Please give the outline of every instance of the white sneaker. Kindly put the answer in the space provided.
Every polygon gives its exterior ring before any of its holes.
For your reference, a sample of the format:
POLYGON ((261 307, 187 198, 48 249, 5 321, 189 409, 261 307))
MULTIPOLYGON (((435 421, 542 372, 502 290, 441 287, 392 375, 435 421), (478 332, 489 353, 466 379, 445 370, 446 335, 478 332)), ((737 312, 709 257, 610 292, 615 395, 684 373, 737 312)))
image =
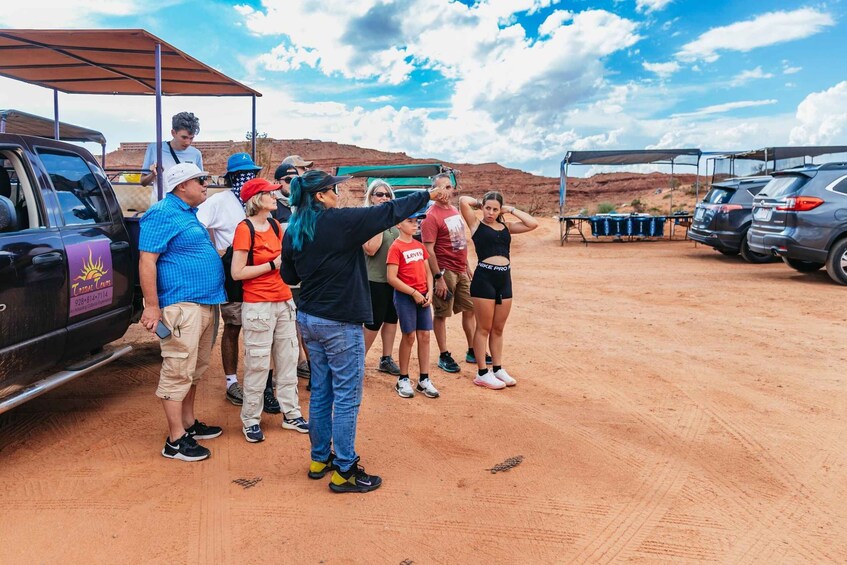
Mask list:
POLYGON ((495 372, 494 373, 494 377, 499 380, 506 384, 506 386, 515 386, 517 381, 507 373, 505 369, 502 368, 495 372))
POLYGON ((414 391, 412 388, 411 383, 409 378, 403 378, 398 380, 395 386, 395 389, 400 397, 405 398, 412 398, 414 395, 414 391))
POLYGON ((475 385, 497 390, 505 388, 506 384, 502 381, 496 378, 490 369, 483 375, 477 374, 473 381, 475 385))
POLYGON ((420 380, 416 388, 417 391, 422 393, 429 398, 439 398, 439 392, 434 386, 429 378, 425 378, 427 379, 420 380))

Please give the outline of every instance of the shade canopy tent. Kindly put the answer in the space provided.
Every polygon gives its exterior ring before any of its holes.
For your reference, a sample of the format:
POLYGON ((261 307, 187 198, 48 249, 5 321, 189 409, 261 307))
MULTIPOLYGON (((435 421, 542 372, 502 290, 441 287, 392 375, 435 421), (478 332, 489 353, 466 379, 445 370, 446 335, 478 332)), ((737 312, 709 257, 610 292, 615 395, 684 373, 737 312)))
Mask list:
MULTIPOLYGON (((13 109, 0 109, 0 133, 11 133, 50 138, 54 137, 54 120, 13 109)), ((101 132, 76 125, 59 122, 59 139, 66 141, 81 142, 90 142, 105 145, 106 141, 105 137, 101 132)))
POLYGON ((450 175, 452 183, 456 186, 457 182, 454 170, 445 167, 439 163, 430 163, 428 164, 393 165, 369 166, 342 166, 337 168, 336 174, 340 176, 347 175, 360 178, 364 177, 369 185, 375 179, 383 179, 394 189, 406 188, 411 189, 431 186, 432 177, 441 173, 446 173, 450 175))
MULTIPOLYGON (((585 165, 622 166, 643 164, 666 165, 671 166, 671 199, 670 206, 672 210, 672 202, 674 171, 674 166, 693 166, 697 171, 702 153, 700 149, 690 148, 686 149, 622 150, 568 151, 561 163, 560 172, 559 212, 560 220, 564 218, 567 192, 567 174, 570 166, 585 165)), ((565 223, 560 221, 560 242, 564 243, 566 232, 565 223)), ((699 175, 696 182, 696 190, 699 197, 699 175)))
MULTIPOLYGON (((159 125, 162 121, 161 96, 248 96, 252 98, 252 123, 253 155, 255 160, 256 99, 261 94, 195 59, 146 31, 138 29, 102 30, 6 30, 0 30, 0 75, 24 82, 52 89, 54 93, 54 137, 59 140, 58 92, 78 94, 151 95, 156 97, 156 124, 158 149, 157 163, 161 164, 162 137, 159 125)), ((160 199, 162 194, 162 173, 160 164, 157 177, 160 199)))

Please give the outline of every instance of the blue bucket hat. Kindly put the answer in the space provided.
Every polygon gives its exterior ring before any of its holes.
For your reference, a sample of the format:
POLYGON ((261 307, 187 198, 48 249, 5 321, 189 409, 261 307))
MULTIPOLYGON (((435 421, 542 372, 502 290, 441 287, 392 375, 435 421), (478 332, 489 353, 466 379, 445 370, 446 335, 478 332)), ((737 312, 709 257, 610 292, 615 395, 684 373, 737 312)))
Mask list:
POLYGON ((227 173, 242 171, 258 171, 262 169, 262 167, 257 166, 253 161, 251 157, 248 153, 237 153, 229 156, 227 163, 227 173))

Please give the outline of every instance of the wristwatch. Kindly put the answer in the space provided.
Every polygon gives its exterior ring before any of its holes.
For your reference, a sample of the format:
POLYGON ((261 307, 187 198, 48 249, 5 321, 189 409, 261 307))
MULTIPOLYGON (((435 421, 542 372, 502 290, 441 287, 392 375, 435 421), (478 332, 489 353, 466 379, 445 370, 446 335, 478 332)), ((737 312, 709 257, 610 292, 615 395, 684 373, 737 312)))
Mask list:
POLYGON ((443 270, 434 274, 433 277, 434 280, 437 280, 443 277, 444 273, 444 271, 443 270))

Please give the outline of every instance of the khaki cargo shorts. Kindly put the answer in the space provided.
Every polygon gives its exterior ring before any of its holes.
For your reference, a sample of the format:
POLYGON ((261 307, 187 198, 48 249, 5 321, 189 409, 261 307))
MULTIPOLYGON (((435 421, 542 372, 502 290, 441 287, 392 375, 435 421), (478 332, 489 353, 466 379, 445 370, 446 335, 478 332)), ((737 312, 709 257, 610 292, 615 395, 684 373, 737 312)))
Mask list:
POLYGON ((453 271, 445 270, 443 278, 447 286, 449 299, 442 299, 437 294, 433 294, 433 315, 436 317, 449 317, 454 313, 459 313, 473 310, 473 303, 470 294, 470 280, 465 272, 459 273, 453 271))
POLYGON ((169 337, 160 340, 161 353, 163 361, 156 396, 165 400, 182 401, 188 393, 192 385, 196 385, 209 366, 215 330, 216 318, 214 305, 205 305, 187 302, 181 302, 162 308, 162 321, 172 333, 169 337))

